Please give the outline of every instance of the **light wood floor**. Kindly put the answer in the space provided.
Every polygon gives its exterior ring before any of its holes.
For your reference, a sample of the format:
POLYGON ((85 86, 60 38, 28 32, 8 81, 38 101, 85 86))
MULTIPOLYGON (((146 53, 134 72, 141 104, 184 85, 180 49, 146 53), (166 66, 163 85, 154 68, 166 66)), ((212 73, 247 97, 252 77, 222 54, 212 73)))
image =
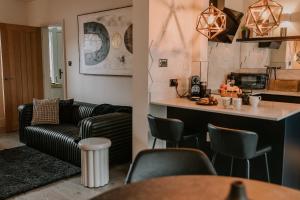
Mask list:
MULTIPOLYGON (((108 185, 104 187, 95 189, 90 189, 85 187, 80 184, 80 176, 78 176, 60 181, 37 189, 28 192, 9 199, 10 200, 86 200, 96 196, 106 191, 122 185, 123 185, 126 174, 128 170, 128 165, 124 165, 120 166, 113 167, 110 171, 110 181, 108 185)), ((7 149, 23 145, 19 143, 18 134, 13 133, 11 134, 0 134, 0 150, 7 149)))

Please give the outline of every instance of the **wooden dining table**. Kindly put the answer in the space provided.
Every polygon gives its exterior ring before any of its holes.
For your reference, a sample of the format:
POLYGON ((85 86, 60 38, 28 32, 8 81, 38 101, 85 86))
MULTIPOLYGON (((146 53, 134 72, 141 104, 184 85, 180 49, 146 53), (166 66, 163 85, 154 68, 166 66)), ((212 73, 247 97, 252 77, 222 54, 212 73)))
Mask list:
POLYGON ((278 185, 266 183, 264 182, 239 178, 215 176, 173 176, 171 177, 167 177, 152 179, 127 185, 114 189, 94 198, 93 200, 167 200, 225 200, 229 193, 232 183, 236 181, 242 181, 246 188, 246 192, 249 200, 300 200, 300 191, 278 185))

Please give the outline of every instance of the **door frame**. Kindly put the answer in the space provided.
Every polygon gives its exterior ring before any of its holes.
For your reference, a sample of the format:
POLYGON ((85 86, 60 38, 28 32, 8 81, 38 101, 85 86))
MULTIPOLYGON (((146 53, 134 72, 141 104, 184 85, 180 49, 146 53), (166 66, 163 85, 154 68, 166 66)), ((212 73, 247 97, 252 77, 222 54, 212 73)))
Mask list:
POLYGON ((5 101, 4 86, 4 82, 3 65, 3 54, 2 56, 3 51, 2 46, 3 46, 1 37, 2 38, 4 36, 3 31, 3 24, 0 24, 0 94, 1 92, 0 98, 2 98, 2 101, 3 105, 0 105, 2 107, 3 111, 3 119, 0 118, 0 133, 5 133, 6 131, 6 116, 5 118, 6 112, 5 101))
MULTIPOLYGON (((67 65, 66 48, 66 42, 65 37, 66 39, 65 26, 65 20, 61 20, 61 21, 51 23, 42 25, 41 28, 41 33, 43 38, 42 30, 43 32, 43 29, 48 28, 50 26, 61 26, 62 28, 62 32, 63 50, 63 54, 64 63, 63 68, 64 66, 64 72, 63 77, 64 75, 63 86, 63 93, 64 99, 68 98, 67 81, 67 65)), ((44 56, 43 54, 43 70, 44 68, 44 56)), ((44 84, 44 87, 48 86, 44 84)), ((45 87, 44 90, 45 92, 45 87)), ((50 67, 49 65, 48 67, 50 67)), ((44 49, 43 50, 44 52, 44 49)))

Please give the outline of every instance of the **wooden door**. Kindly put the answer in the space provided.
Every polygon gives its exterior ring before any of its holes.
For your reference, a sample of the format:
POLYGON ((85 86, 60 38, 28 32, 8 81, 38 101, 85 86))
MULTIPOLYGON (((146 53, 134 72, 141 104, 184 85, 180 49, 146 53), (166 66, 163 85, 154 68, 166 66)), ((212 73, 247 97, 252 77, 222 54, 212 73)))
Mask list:
POLYGON ((41 36, 41 28, 33 27, 5 24, 0 24, 1 36, 3 76, 5 114, 5 127, 7 132, 17 131, 18 127, 18 106, 27 103, 31 103, 33 98, 43 98, 43 74, 42 59, 41 36))

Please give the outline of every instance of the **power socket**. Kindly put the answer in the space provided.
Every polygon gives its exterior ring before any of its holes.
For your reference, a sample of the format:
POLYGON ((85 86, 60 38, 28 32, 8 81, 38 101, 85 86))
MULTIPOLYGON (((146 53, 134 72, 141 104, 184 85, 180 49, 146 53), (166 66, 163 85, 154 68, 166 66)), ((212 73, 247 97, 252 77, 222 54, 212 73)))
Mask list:
POLYGON ((159 59, 159 67, 168 67, 168 59, 159 59))
POLYGON ((178 79, 170 79, 170 83, 169 86, 172 87, 177 87, 178 85, 178 79))

